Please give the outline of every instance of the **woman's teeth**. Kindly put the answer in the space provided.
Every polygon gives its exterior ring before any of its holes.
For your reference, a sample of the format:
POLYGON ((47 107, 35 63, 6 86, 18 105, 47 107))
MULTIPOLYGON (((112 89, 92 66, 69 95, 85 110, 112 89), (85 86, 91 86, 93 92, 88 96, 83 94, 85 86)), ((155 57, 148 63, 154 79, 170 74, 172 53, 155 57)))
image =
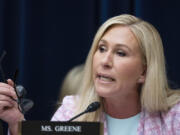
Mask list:
POLYGON ((109 77, 103 76, 99 76, 99 79, 103 81, 108 81, 109 82, 114 81, 114 79, 109 77))

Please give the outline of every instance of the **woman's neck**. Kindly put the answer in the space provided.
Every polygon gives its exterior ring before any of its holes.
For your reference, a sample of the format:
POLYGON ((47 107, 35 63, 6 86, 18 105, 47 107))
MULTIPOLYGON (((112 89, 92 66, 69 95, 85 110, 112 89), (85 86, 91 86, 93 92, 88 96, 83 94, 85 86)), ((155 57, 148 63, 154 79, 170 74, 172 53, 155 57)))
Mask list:
POLYGON ((122 118, 120 119, 127 118, 131 117, 137 114, 141 111, 141 107, 140 100, 138 92, 137 94, 130 94, 125 96, 123 95, 120 97, 108 97, 103 99, 104 101, 104 108, 106 113, 112 117, 117 118, 122 118))

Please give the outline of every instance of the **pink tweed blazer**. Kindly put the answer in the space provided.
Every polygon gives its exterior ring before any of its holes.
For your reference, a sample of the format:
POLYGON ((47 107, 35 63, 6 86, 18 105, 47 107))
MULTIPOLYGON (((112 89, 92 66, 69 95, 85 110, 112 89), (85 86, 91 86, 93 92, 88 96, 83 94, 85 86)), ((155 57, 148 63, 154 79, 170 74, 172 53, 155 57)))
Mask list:
MULTIPOLYGON (((144 110, 140 113, 140 120, 137 131, 137 135, 180 135, 180 103, 178 103, 167 112, 166 113, 162 112, 151 114, 144 110)), ((63 99, 63 103, 62 104, 55 113, 52 118, 51 121, 64 121, 68 120, 74 116, 74 113, 73 115, 76 106, 74 101, 75 101, 76 96, 67 96, 63 99)), ((103 114, 102 119, 103 124, 104 122, 104 135, 108 135, 106 121, 106 120, 103 114)))

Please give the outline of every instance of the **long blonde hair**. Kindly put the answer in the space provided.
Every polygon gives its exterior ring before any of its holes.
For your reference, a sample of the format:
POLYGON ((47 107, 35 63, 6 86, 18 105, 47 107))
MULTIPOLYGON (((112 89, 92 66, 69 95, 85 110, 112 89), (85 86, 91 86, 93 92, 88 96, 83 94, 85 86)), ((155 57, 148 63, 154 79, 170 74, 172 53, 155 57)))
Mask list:
MULTIPOLYGON (((142 57, 143 61, 147 68, 146 74, 146 78, 145 82, 142 86, 141 93, 141 106, 145 109, 150 112, 166 111, 170 108, 180 100, 180 96, 179 91, 173 91, 169 88, 166 73, 163 47, 162 42, 160 36, 158 32, 151 24, 136 17, 131 15, 124 14, 124 15, 117 16, 109 19, 100 27, 96 34, 86 61, 84 69, 84 74, 82 84, 80 90, 79 97, 80 97, 77 105, 79 105, 76 113, 83 111, 91 102, 96 101, 100 101, 102 105, 102 98, 98 96, 95 91, 92 76, 92 62, 94 54, 97 49, 97 46, 99 41, 107 30, 111 27, 115 25, 120 25, 129 27, 134 34, 138 41, 142 53, 142 57)), ((79 118, 78 120, 89 121, 98 121, 102 112, 103 112, 103 107, 94 113, 90 113, 79 118)))

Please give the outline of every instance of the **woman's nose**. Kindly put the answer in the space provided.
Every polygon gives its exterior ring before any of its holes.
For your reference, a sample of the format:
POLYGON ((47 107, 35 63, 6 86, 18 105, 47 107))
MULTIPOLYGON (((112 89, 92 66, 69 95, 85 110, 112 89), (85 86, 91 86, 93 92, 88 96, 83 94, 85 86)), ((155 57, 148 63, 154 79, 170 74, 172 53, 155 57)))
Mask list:
POLYGON ((102 66, 105 68, 111 68, 113 65, 113 57, 112 59, 113 55, 112 56, 111 52, 106 52, 103 56, 101 62, 102 66))

